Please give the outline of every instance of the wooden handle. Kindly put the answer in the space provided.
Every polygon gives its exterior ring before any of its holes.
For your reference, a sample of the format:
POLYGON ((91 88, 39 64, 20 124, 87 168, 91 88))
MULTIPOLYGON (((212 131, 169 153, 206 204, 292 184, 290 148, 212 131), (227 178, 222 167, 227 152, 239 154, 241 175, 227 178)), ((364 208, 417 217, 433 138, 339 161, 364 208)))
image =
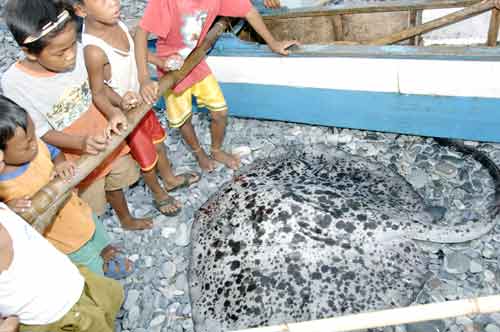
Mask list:
MULTIPOLYGON (((125 114, 128 121, 128 128, 120 135, 113 135, 109 144, 105 150, 96 155, 84 155, 77 162, 77 170, 75 175, 68 183, 57 178, 50 182, 31 197, 32 203, 31 207, 21 215, 26 221, 33 225, 34 228, 41 233, 50 225, 52 221, 51 214, 45 214, 46 211, 52 208, 54 204, 60 205, 61 197, 66 196, 66 193, 77 185, 84 179, 112 153, 135 128, 145 115, 151 108, 151 104, 142 104, 125 114)), ((208 33, 202 43, 189 55, 181 69, 177 71, 169 72, 159 80, 159 91, 163 94, 186 76, 206 55, 206 54, 218 37, 226 30, 229 25, 229 20, 226 18, 221 18, 214 25, 208 33)))

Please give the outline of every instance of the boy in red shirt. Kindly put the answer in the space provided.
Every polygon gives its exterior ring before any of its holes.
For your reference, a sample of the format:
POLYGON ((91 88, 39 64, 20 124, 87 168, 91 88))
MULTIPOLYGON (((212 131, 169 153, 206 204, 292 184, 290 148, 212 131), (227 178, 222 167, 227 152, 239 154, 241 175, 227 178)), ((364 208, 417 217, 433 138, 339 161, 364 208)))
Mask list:
MULTIPOLYGON (((150 0, 135 35, 136 57, 142 97, 148 102, 154 102, 158 96, 158 84, 150 80, 147 68, 147 40, 149 32, 158 36, 157 47, 157 58, 148 58, 157 65, 160 76, 169 71, 179 69, 184 60, 203 39, 217 16, 245 17, 251 25, 260 35, 274 52, 287 56, 286 49, 296 43, 295 41, 276 41, 265 25, 259 13, 248 0, 187 0, 183 1, 169 0, 150 0)), ((167 103, 167 117, 171 127, 179 127, 182 135, 191 148, 196 157, 201 168, 206 171, 211 171, 215 169, 215 161, 219 162, 232 169, 239 169, 239 157, 223 151, 222 147, 227 119, 227 106, 220 88, 207 63, 203 60, 191 71, 189 75, 170 91, 165 96, 167 103), (211 115, 211 158, 201 147, 191 122, 192 95, 196 97, 198 105, 207 108, 211 115)))

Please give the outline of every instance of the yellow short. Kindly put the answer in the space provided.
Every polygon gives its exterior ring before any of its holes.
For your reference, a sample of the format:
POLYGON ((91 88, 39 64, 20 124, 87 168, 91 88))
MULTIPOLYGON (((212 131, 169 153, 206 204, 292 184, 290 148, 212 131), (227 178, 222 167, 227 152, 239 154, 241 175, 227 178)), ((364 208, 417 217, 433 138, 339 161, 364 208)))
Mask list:
POLYGON ((198 107, 202 108, 206 108, 210 111, 214 112, 227 110, 227 105, 219 85, 214 76, 210 75, 182 92, 177 94, 171 91, 169 91, 165 96, 167 104, 167 117, 170 127, 176 128, 182 126, 192 113, 192 96, 196 97, 198 107))
POLYGON ((135 160, 131 156, 129 153, 113 161, 111 171, 104 177, 96 180, 87 187, 80 190, 79 193, 80 198, 86 202, 97 216, 103 215, 106 210, 107 199, 106 198, 106 191, 113 191, 125 188, 137 182, 140 176, 139 168, 135 160))

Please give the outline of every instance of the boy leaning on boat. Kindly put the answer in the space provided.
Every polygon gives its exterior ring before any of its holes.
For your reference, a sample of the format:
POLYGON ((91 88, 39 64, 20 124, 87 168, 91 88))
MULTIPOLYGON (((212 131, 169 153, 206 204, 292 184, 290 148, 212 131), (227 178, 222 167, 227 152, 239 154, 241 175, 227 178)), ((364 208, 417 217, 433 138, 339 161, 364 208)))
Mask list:
MULTIPOLYGON (((249 0, 219 0, 213 1, 201 0, 195 1, 159 0, 149 0, 135 36, 135 48, 141 95, 146 102, 153 103, 158 97, 158 84, 150 79, 147 64, 148 57, 147 42, 149 33, 153 33, 158 37, 156 57, 150 58, 157 67, 160 77, 167 72, 179 69, 186 58, 203 39, 217 16, 244 17, 275 53, 288 55, 287 48, 295 44, 295 41, 277 41, 266 27, 259 13, 251 4, 249 0)), ((223 151, 223 141, 227 118, 227 105, 217 81, 203 59, 189 74, 170 91, 165 94, 167 105, 167 116, 170 126, 179 128, 182 135, 194 154, 201 169, 209 172, 214 170, 218 162, 232 169, 238 169, 240 163, 239 156, 223 151), (211 143, 210 154, 206 153, 199 141, 191 122, 193 96, 196 97, 198 106, 208 108, 211 116, 211 143)), ((276 5, 275 1, 268 1, 268 5, 276 5)))

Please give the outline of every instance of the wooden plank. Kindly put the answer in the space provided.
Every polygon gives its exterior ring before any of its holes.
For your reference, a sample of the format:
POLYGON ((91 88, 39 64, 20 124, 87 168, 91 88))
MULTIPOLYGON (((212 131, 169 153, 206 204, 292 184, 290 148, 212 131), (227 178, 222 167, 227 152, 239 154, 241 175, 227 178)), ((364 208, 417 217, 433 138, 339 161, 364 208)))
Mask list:
MULTIPOLYGON (((417 25, 417 10, 410 10, 409 21, 409 27, 416 27, 417 25)), ((415 39, 419 36, 415 36, 411 38, 410 37, 409 44, 415 46, 417 45, 417 40, 415 39)))
POLYGON ((409 28, 382 38, 380 38, 363 42, 363 44, 376 45, 383 45, 392 44, 409 39, 414 36, 429 32, 452 24, 480 14, 492 9, 495 5, 493 0, 487 0, 450 14, 415 27, 409 28))
POLYGON ((263 13, 263 17, 265 21, 279 20, 297 17, 330 16, 341 14, 358 14, 363 13, 386 12, 431 9, 454 8, 467 7, 478 3, 482 0, 437 0, 433 1, 425 0, 410 0, 406 1, 377 2, 358 4, 346 4, 330 6, 290 10, 274 10, 267 13, 263 13))
POLYGON ((496 8, 494 8, 491 13, 491 16, 489 28, 487 41, 487 45, 491 47, 495 47, 497 44, 498 35, 500 22, 500 10, 496 8))
POLYGON ((335 36, 335 40, 338 41, 343 41, 344 39, 343 22, 342 15, 334 15, 332 19, 334 30, 335 36))
MULTIPOLYGON (((422 24, 422 10, 411 10, 410 13, 409 26, 411 27, 415 27, 422 24)), ((412 37, 409 42, 410 45, 414 46, 418 46, 422 45, 422 40, 421 36, 417 35, 417 36, 412 37)))

